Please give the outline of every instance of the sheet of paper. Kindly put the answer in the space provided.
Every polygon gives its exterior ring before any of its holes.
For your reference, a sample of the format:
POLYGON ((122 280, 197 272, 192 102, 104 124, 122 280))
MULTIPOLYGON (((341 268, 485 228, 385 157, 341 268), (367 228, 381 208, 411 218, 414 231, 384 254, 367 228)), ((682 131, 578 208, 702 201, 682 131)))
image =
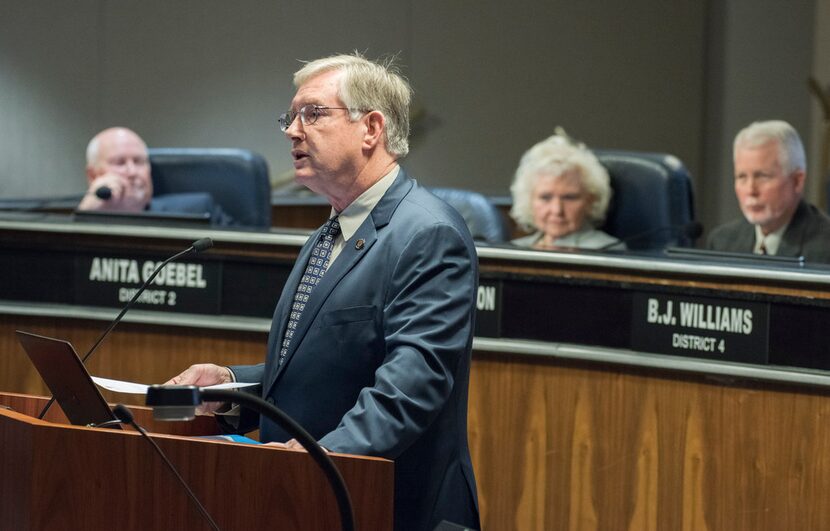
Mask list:
MULTIPOLYGON (((144 384, 137 383, 92 376, 92 380, 99 386, 108 390, 121 393, 136 394, 146 394, 149 386, 144 384)), ((258 385, 255 383, 234 382, 230 383, 220 384, 204 387, 204 389, 232 389, 258 385)))

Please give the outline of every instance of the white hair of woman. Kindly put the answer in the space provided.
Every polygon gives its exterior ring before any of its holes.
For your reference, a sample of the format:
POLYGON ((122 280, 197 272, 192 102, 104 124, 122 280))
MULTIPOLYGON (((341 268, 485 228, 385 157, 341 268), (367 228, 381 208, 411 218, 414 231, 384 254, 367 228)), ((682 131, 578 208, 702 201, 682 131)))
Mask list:
POLYGON ((510 213, 514 220, 527 230, 535 230, 531 203, 534 188, 541 177, 557 178, 567 173, 576 173, 579 177, 585 193, 592 198, 591 206, 586 218, 596 227, 604 221, 612 192, 608 173, 593 153, 583 144, 574 142, 561 128, 557 128, 555 134, 538 143, 525 152, 521 159, 511 186, 513 205, 510 213))

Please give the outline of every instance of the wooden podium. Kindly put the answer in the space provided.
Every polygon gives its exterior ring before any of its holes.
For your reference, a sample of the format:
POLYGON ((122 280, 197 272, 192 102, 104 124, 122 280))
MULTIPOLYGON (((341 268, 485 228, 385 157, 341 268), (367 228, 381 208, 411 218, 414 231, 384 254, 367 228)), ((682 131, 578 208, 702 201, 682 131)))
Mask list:
MULTIPOLYGON (((0 504, 0 531, 66 530, 198 530, 211 528, 149 443, 133 430, 97 429, 68 425, 57 406, 43 421, 34 418, 46 399, 28 395, 0 393, 0 504)), ((180 433, 190 425, 191 433, 204 434, 216 426, 209 417, 198 418, 196 424, 153 422, 148 408, 131 407, 137 422, 148 430, 223 531, 250 531, 264 529, 330 531, 340 529, 338 506, 323 474, 307 453, 265 446, 240 444, 157 433, 169 426, 180 433)), ((357 529, 362 531, 391 530, 393 518, 393 462, 383 459, 331 454, 351 493, 357 529)))

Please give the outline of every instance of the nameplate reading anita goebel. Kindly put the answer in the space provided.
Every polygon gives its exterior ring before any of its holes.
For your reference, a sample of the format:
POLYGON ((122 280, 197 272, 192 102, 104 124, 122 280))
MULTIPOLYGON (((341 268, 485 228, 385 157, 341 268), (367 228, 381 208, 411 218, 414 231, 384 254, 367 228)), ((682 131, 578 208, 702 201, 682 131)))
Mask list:
MULTIPOLYGON (((194 313, 218 313, 221 293, 221 263, 188 260, 166 264, 135 303, 139 307, 155 310, 194 313)), ((132 298, 161 262, 158 258, 143 257, 90 255, 76 257, 75 296, 77 304, 120 307, 132 298)))

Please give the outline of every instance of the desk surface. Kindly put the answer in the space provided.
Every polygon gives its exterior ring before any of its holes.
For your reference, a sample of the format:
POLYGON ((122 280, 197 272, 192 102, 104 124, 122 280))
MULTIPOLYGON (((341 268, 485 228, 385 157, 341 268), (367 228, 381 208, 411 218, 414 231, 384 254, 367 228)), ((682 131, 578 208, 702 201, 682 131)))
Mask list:
MULTIPOLYGON (((823 502, 830 485, 830 461, 820 458, 830 450, 830 373, 823 369, 786 366, 776 355, 821 365, 824 356, 806 356, 797 345, 808 342, 827 353, 828 276, 822 270, 776 269, 754 264, 724 264, 652 257, 540 252, 480 247, 479 329, 474 345, 469 408, 469 434, 485 529, 560 529, 579 527, 606 529, 817 529, 830 527, 830 506, 823 502), (649 299, 659 306, 653 317, 666 316, 668 302, 735 309, 740 316, 752 309, 754 326, 764 311, 769 339, 766 363, 728 361, 711 357, 669 355, 631 348, 633 325, 647 323, 649 299), (521 304, 535 298, 541 306, 521 304)), ((79 304, 92 259, 105 258, 155 262, 208 235, 216 241, 215 248, 182 263, 201 265, 207 282, 218 267, 219 300, 210 312, 159 311, 147 305, 132 311, 91 360, 92 374, 149 383, 164 380, 192 363, 210 361, 224 364, 261 362, 274 301, 305 237, 302 233, 261 233, 69 224, 64 218, 0 220, 0 353, 2 390, 44 394, 45 390, 13 340, 13 329, 22 328, 72 340, 79 349, 92 344, 120 304, 79 304)), ((94 293, 122 289, 120 282, 101 282, 94 293)), ((737 333, 720 331, 729 341, 737 333)), ((676 333, 666 324, 650 323, 676 333)))
MULTIPOLYGON (((827 386, 830 362, 825 355, 830 345, 822 332, 830 325, 830 267, 774 267, 761 261, 725 261, 672 258, 662 255, 580 252, 539 252, 505 247, 477 246, 481 270, 476 344, 503 351, 579 359, 601 358, 612 363, 764 379, 827 386), (731 311, 733 320, 752 312, 752 335, 712 322, 731 311), (698 343, 697 349, 655 344, 654 335, 667 334, 676 343, 698 343), (675 326, 653 322, 656 314, 663 315, 672 310, 675 326), (723 340, 721 351, 704 348, 723 340), (681 310, 699 315, 681 316, 681 310)), ((308 231, 243 231, 70 223, 65 216, 21 214, 21 219, 0 219, 0 264, 10 280, 0 285, 0 313, 109 320, 124 303, 124 287, 134 289, 138 284, 107 277, 98 283, 87 280, 96 265, 132 262, 139 268, 154 263, 204 237, 212 238, 215 246, 207 252, 181 259, 210 275, 208 289, 171 288, 155 291, 177 296, 175 307, 150 303, 138 304, 126 317, 127 322, 259 332, 267 332, 274 305, 308 231)))

